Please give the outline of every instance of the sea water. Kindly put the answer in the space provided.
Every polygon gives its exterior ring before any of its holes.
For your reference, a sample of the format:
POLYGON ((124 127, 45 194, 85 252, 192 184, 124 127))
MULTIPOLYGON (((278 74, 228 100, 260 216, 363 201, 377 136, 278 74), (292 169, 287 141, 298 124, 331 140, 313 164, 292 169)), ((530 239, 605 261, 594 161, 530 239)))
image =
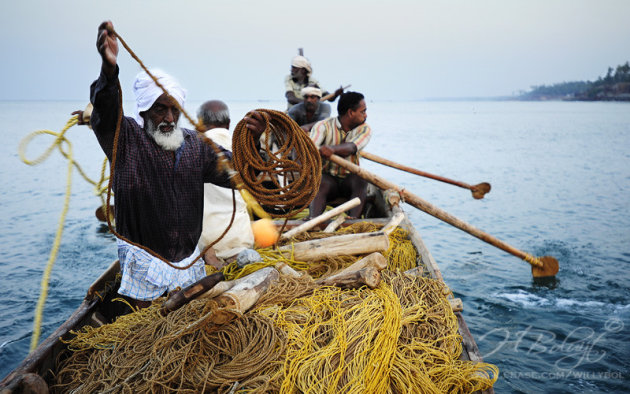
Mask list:
MULTIPOLYGON (((530 254, 555 256, 561 268, 554 281, 534 282, 527 263, 408 205, 403 206, 441 268, 446 283, 463 302, 465 318, 485 360, 498 366, 501 374, 495 386, 496 392, 626 392, 630 381, 630 182, 630 103, 460 101, 452 102, 368 102, 368 121, 374 134, 366 150, 405 165, 471 184, 490 182, 493 190, 481 200, 474 200, 468 190, 403 172, 363 160, 362 165, 464 221, 530 254)), ((40 294, 42 277, 55 237, 66 193, 68 161, 56 150, 42 163, 31 167, 19 160, 19 141, 32 131, 48 129, 59 133, 74 110, 84 108, 85 102, 0 102, 0 177, 2 184, 0 191, 0 278, 0 377, 4 377, 27 355, 33 328, 34 311, 40 294)), ((90 185, 74 169, 71 182, 71 198, 58 255, 51 273, 43 318, 41 341, 63 322, 81 302, 88 287, 117 256, 114 238, 93 214, 100 202, 90 185)), ((74 126, 67 133, 75 160, 92 179, 98 180, 104 156, 89 128, 74 126)), ((284 109, 284 102, 229 102, 234 127, 247 111, 256 108, 284 109)), ((27 146, 26 157, 33 160, 51 144, 55 137, 42 134, 27 146)), ((200 103, 191 101, 185 108, 193 114, 200 103)), ((125 102, 126 113, 131 113, 133 103, 125 102)))

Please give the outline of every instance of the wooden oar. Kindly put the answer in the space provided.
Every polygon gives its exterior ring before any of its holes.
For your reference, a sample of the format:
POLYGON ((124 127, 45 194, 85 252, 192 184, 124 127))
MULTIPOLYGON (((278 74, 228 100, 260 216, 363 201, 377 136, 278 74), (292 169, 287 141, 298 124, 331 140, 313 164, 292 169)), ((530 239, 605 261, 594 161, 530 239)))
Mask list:
POLYGON ((340 205, 330 210, 325 212, 318 216, 309 220, 301 225, 294 228, 284 233, 280 237, 280 239, 288 239, 304 232, 333 217, 349 210, 361 204, 360 198, 356 197, 355 198, 340 205))
POLYGON ((409 167, 389 160, 368 152, 364 151, 360 152, 361 156, 369 160, 401 170, 418 175, 440 181, 458 186, 472 191, 472 196, 476 199, 482 199, 486 193, 490 192, 491 188, 490 184, 485 182, 474 185, 470 185, 466 183, 450 179, 437 175, 432 174, 409 167))
POLYGON ((403 197, 406 202, 421 210, 474 236, 492 245, 526 261, 531 265, 532 274, 535 278, 555 276, 559 270, 559 265, 557 260, 551 256, 535 257, 527 253, 515 248, 491 235, 484 232, 429 203, 412 193, 340 157, 333 154, 329 159, 340 166, 358 175, 373 184, 383 189, 393 189, 398 191, 403 197))
MULTIPOLYGON (((334 91, 333 93, 329 93, 329 94, 320 98, 320 102, 323 102, 335 96, 335 95, 334 91)), ((352 86, 350 85, 346 85, 348 86, 342 87, 343 90, 345 90, 352 86)))

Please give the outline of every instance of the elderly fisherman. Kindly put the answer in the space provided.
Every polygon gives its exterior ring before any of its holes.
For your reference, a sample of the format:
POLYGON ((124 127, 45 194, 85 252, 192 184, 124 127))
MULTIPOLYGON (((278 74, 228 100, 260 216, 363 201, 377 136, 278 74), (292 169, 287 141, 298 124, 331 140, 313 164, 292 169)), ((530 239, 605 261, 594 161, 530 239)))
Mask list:
POLYGON ((320 102, 322 95, 321 89, 309 86, 302 89, 303 102, 294 106, 288 111, 288 115, 303 129, 308 132, 316 122, 330 117, 331 111, 330 105, 326 103, 320 102))
MULTIPOLYGON (((202 142, 193 131, 178 127, 180 113, 173 101, 143 72, 136 77, 133 88, 136 100, 135 118, 123 117, 117 146, 113 187, 116 201, 115 216, 117 232, 133 243, 149 249, 174 265, 181 267, 189 265, 199 253, 197 245, 202 228, 204 183, 209 182, 230 188, 230 181, 227 174, 217 169, 218 158, 213 149, 202 142)), ((199 260, 188 269, 182 270, 173 268, 144 249, 118 238, 118 252, 122 274, 122 279, 119 293, 131 301, 135 306, 144 307, 168 291, 194 283, 205 275, 203 262, 199 260)), ((91 102, 94 107, 90 122, 100 145, 108 158, 112 161, 115 132, 119 108, 118 93, 118 41, 107 29, 114 29, 110 22, 103 22, 98 29, 97 47, 102 59, 101 73, 91 87, 91 102)), ((186 92, 171 76, 156 70, 155 75, 173 99, 183 106, 186 92)), ((247 118, 247 127, 258 136, 264 129, 261 114, 254 112, 247 118)))
MULTIPOLYGON (((222 265, 221 259, 227 259, 236 255, 244 249, 253 247, 254 239, 250 219, 245 202, 238 192, 234 194, 235 201, 233 201, 233 190, 206 182, 204 189, 203 227, 198 247, 203 250, 211 243, 221 236, 230 221, 235 205, 234 220, 228 232, 215 244, 206 253, 204 257, 206 263, 218 267, 222 265)), ((211 100, 201 104, 196 115, 206 131, 204 135, 226 149, 231 150, 232 142, 232 136, 229 130, 230 124, 230 116, 228 107, 224 102, 217 100, 211 100)))
MULTIPOLYGON (((287 110, 303 101, 302 89, 309 86, 321 88, 318 81, 312 76, 312 68, 308 59, 303 56, 298 55, 293 58, 291 62, 291 74, 285 77, 285 94, 288 104, 287 110)), ((344 90, 340 88, 335 91, 335 95, 327 100, 333 102, 344 90)), ((328 92, 323 91, 323 95, 327 95, 328 92)))
MULTIPOLYGON (((363 94, 356 92, 346 92, 341 95, 337 108, 339 117, 333 117, 316 123, 311 130, 310 137, 324 159, 336 154, 358 165, 359 161, 359 153, 367 144, 371 137, 371 128, 365 123, 367 118, 366 105, 363 94)), ((347 212, 352 217, 357 218, 361 215, 367 194, 367 181, 328 160, 323 160, 322 177, 320 187, 310 206, 310 217, 317 217, 324 211, 326 203, 340 197, 350 199, 357 197, 361 199, 361 204, 347 212)))

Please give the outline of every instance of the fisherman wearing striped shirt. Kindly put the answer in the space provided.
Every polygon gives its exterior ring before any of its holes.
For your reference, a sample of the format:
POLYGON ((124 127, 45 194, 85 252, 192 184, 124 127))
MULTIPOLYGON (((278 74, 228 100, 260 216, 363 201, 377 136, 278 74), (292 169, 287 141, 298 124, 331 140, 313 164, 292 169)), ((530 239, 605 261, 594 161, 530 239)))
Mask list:
POLYGON ((359 166, 359 153, 367 144, 371 136, 371 129, 365 122, 367 118, 366 105, 363 94, 356 92, 346 92, 341 95, 337 106, 338 116, 321 121, 312 126, 310 137, 318 149, 323 159, 322 178, 320 188, 310 206, 310 217, 316 217, 323 213, 326 203, 340 197, 351 199, 359 197, 362 203, 348 212, 349 216, 357 218, 361 215, 367 194, 367 181, 330 161, 325 160, 333 154, 340 156, 359 166))

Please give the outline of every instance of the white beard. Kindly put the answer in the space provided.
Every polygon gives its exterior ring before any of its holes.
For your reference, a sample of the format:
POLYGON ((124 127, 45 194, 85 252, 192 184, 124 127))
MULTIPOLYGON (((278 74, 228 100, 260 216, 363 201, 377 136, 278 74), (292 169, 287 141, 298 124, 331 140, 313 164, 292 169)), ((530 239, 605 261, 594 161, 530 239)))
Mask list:
POLYGON ((170 125, 166 122, 162 122, 156 127, 150 119, 147 119, 145 129, 148 134, 154 139, 157 144, 165 150, 174 151, 178 149, 182 144, 184 140, 183 132, 176 124, 172 123, 170 125), (163 132, 161 128, 165 126, 174 126, 173 130, 170 132, 163 132))

